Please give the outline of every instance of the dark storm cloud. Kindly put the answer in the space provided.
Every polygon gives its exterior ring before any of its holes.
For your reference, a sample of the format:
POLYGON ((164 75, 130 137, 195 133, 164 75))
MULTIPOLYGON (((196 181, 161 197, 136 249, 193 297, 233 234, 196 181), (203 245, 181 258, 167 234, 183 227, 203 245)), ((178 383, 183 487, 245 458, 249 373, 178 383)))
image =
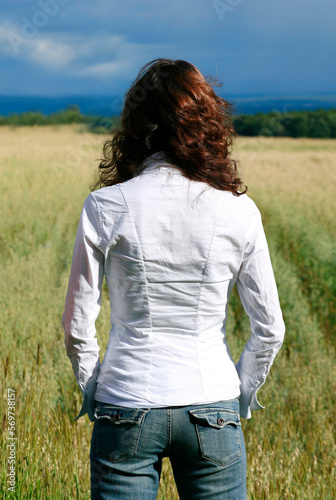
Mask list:
POLYGON ((333 0, 325 0, 322 4, 309 0, 284 0, 280 2, 237 0, 189 0, 181 1, 143 0, 106 1, 100 0, 53 0, 23 1, 3 0, 1 4, 0 47, 2 70, 0 93, 27 94, 84 94, 117 93, 125 89, 145 62, 156 57, 184 58, 197 65, 205 74, 217 75, 223 83, 225 91, 232 93, 272 94, 321 92, 334 90, 335 86, 335 36, 333 24, 336 12, 336 5, 333 0))

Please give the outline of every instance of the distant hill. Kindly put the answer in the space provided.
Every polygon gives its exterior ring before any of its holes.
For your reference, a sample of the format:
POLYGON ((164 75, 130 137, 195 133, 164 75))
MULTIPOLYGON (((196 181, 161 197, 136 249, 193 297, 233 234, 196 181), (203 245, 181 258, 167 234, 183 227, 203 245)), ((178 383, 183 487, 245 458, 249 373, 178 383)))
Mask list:
POLYGON ((71 106, 78 106, 82 114, 107 117, 108 116, 120 114, 122 107, 122 97, 118 96, 71 96, 49 97, 27 96, 0 96, 0 116, 7 116, 14 113, 20 114, 24 112, 33 111, 39 111, 46 115, 58 112, 71 106))
MULTIPOLYGON (((29 111, 40 111, 44 114, 48 115, 59 111, 76 104, 80 109, 81 113, 85 115, 105 116, 118 115, 122 108, 122 96, 72 96, 50 97, 26 96, 0 96, 0 116, 7 116, 14 113, 21 113, 29 111)), ((264 96, 234 96, 230 95, 224 97, 235 104, 237 113, 244 114, 267 113, 271 111, 281 112, 298 111, 304 110, 309 111, 322 108, 325 109, 336 108, 336 94, 322 94, 324 95, 300 96, 283 96, 279 97, 275 96, 270 97, 264 96)))
POLYGON ((294 111, 313 111, 319 109, 329 109, 336 108, 336 94, 321 94, 323 95, 291 96, 283 96, 279 97, 275 96, 269 97, 265 96, 255 97, 231 97, 232 102, 234 102, 237 113, 242 114, 268 113, 272 111, 283 113, 294 111))

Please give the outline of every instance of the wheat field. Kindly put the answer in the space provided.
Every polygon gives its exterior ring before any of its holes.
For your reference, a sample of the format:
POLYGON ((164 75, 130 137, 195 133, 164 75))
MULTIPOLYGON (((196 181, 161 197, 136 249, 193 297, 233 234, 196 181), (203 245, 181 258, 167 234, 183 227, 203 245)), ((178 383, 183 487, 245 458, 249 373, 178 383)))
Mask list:
MULTIPOLYGON (((1 274, 0 300, 1 390, 2 433, 1 474, 2 497, 20 499, 89 500, 89 449, 92 426, 87 417, 72 421, 81 405, 80 393, 65 353, 61 321, 77 224, 82 205, 93 182, 104 137, 88 134, 78 126, 1 128, 2 145, 0 152, 1 184, 0 250, 1 274), (15 475, 10 475, 10 460, 15 457, 15 475), (7 445, 15 441, 14 451, 7 445), (9 490, 11 478, 15 485, 9 490)), ((336 183, 336 140, 273 138, 237 138, 233 155, 238 159, 249 194, 261 209, 287 330, 284 345, 275 361, 265 386, 260 390, 259 400, 267 409, 254 413, 251 420, 243 422, 248 458, 248 494, 250 500, 272 499, 331 500, 336 498, 336 371, 335 354, 336 338, 335 281, 336 183)), ((248 320, 240 305, 237 294, 233 292, 230 302, 227 336, 232 356, 236 362, 249 335, 248 320)), ((97 327, 102 356, 106 347, 109 329, 109 302, 105 291, 97 327)), ((165 460, 158 499, 178 499, 169 463, 165 460)))

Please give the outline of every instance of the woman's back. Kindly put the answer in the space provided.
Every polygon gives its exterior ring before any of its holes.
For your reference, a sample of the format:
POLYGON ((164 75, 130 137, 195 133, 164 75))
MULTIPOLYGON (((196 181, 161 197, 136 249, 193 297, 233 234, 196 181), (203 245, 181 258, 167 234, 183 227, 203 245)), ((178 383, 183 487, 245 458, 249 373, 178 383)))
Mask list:
POLYGON ((249 231, 259 213, 253 202, 245 195, 238 198, 229 192, 214 189, 203 183, 189 180, 176 168, 168 164, 161 155, 153 155, 145 164, 140 174, 125 183, 101 189, 89 196, 86 206, 91 203, 97 222, 96 245, 104 255, 104 271, 110 295, 112 327, 107 352, 99 372, 96 394, 98 400, 132 407, 165 406, 230 399, 239 395, 239 379, 225 342, 225 326, 228 297, 237 278, 243 259, 249 231))

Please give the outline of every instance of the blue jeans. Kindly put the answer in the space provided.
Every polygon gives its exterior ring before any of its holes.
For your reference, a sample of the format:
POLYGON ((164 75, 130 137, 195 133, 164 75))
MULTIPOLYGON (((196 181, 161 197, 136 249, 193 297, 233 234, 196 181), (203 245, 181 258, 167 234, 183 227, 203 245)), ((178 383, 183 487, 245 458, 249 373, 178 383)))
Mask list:
POLYGON ((246 451, 240 421, 238 399, 208 404, 166 408, 144 409, 127 408, 98 402, 95 411, 95 420, 92 437, 90 457, 91 461, 91 500, 155 500, 158 490, 163 457, 169 457, 180 498, 184 500, 246 500, 246 451))

